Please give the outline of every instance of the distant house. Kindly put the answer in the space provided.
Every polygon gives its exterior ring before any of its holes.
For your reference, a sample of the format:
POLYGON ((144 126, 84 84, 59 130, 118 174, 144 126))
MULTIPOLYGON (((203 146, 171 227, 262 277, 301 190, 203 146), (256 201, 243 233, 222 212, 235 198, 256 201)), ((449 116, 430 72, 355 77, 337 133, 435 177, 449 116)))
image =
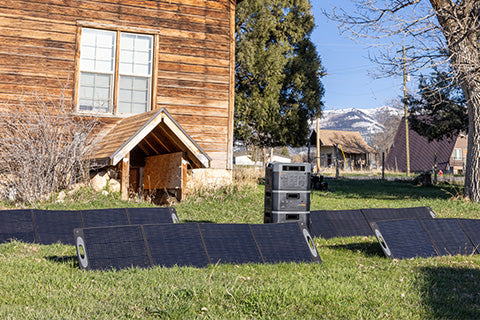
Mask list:
MULTIPOLYGON (((319 130, 318 134, 320 142, 320 167, 324 168, 333 165, 337 156, 340 163, 344 168, 361 169, 369 167, 371 157, 375 154, 375 150, 367 144, 360 134, 359 132, 332 130, 319 130)), ((316 150, 317 131, 313 129, 309 143, 309 160, 315 164, 317 155, 316 150)))
MULTIPOLYGON (((257 159, 246 151, 243 151, 239 152, 235 152, 234 155, 234 165, 253 166, 263 166, 263 156, 258 154, 257 159)), ((289 163, 293 162, 291 158, 283 155, 273 154, 272 157, 268 156, 267 162, 289 163)))
MULTIPOLYGON (((409 128, 409 140, 410 172, 422 172, 432 170, 434 166, 435 156, 438 170, 449 171, 455 173, 463 173, 467 150, 467 137, 461 134, 451 139, 446 138, 439 141, 435 140, 429 142, 427 138, 420 135, 409 128)), ((394 137, 394 142, 386 158, 385 167, 388 170, 406 172, 406 151, 405 126, 403 118, 394 137)))
POLYGON ((98 133, 99 147, 95 150, 94 158, 109 167, 120 167, 123 193, 128 189, 135 191, 145 185, 147 177, 149 188, 179 188, 183 185, 186 170, 176 171, 181 167, 222 175, 230 173, 233 165, 233 126, 235 55, 235 5, 243 0, 156 0, 134 1, 106 0, 41 0, 7 0, 2 2, 0 17, 0 35, 2 46, 0 52, 0 103, 14 106, 16 97, 24 93, 34 92, 38 97, 64 101, 76 116, 100 118, 102 125, 98 133), (168 181, 180 174, 181 179, 174 178, 174 184, 168 181))

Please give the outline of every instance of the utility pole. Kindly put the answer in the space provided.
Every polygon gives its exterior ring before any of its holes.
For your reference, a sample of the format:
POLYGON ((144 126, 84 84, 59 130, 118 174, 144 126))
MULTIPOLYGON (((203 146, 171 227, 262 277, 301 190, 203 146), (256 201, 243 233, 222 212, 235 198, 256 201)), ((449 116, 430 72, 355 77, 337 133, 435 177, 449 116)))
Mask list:
POLYGON ((410 162, 409 141, 409 136, 408 115, 407 94, 407 82, 406 61, 406 49, 404 45, 402 49, 403 53, 403 76, 404 90, 403 88, 404 94, 404 109, 405 127, 406 159, 406 176, 410 176, 410 162))

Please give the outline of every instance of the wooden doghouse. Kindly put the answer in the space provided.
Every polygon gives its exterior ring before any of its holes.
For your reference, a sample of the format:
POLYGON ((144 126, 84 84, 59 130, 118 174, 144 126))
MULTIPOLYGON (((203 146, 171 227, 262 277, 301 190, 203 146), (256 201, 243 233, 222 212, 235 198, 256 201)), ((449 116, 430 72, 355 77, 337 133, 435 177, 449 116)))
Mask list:
POLYGON ((115 126, 106 126, 103 131, 98 134, 98 140, 92 155, 92 159, 101 166, 117 166, 121 174, 121 182, 122 198, 127 199, 130 191, 140 193, 144 190, 176 190, 177 198, 183 198, 183 192, 185 187, 187 168, 209 168, 211 159, 172 117, 166 109, 161 109, 122 119, 115 126))

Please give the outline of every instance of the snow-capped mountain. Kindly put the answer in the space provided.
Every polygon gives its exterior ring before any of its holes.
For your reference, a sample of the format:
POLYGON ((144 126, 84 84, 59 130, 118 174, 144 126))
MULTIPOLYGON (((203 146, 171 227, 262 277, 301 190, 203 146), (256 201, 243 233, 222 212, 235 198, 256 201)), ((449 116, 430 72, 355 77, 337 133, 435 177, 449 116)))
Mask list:
MULTIPOLYGON (((402 109, 386 106, 375 108, 376 109, 355 109, 357 108, 324 110, 323 115, 319 122, 320 129, 354 131, 358 131, 367 142, 371 140, 375 134, 375 133, 384 131, 384 125, 389 118, 394 117, 401 117, 403 113, 402 109)), ((314 122, 311 127, 312 129, 316 129, 316 123, 314 122)))

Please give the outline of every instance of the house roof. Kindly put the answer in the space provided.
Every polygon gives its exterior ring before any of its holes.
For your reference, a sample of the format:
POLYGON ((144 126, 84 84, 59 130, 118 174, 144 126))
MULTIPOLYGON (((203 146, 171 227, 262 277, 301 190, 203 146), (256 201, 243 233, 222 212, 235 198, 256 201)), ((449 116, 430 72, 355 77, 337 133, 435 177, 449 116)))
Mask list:
MULTIPOLYGON (((456 135, 453 139, 444 139, 436 142, 436 140, 429 142, 427 138, 420 135, 409 128, 409 143, 410 165, 410 170, 414 172, 427 171, 433 168, 434 164, 435 152, 437 159, 437 168, 443 170, 447 169, 454 146, 457 139, 456 135)), ((394 142, 387 156, 385 163, 385 168, 389 170, 397 170, 405 172, 406 170, 406 152, 405 123, 404 118, 401 121, 394 139, 394 142)))
MULTIPOLYGON (((339 144, 345 153, 356 154, 375 153, 375 150, 367 144, 360 134, 359 132, 348 131, 330 130, 319 130, 320 142, 321 146, 334 146, 339 144)), ((314 144, 316 143, 316 130, 313 130, 310 139, 311 143, 314 144)))
POLYGON ((110 165, 116 165, 133 149, 137 146, 148 156, 153 155, 164 154, 176 152, 185 152, 187 158, 194 168, 208 168, 210 163, 211 159, 196 143, 171 116, 165 108, 140 114, 119 120, 115 125, 106 127, 104 131, 98 134, 96 144, 93 151, 92 158, 99 162, 103 162, 107 161, 110 165))

